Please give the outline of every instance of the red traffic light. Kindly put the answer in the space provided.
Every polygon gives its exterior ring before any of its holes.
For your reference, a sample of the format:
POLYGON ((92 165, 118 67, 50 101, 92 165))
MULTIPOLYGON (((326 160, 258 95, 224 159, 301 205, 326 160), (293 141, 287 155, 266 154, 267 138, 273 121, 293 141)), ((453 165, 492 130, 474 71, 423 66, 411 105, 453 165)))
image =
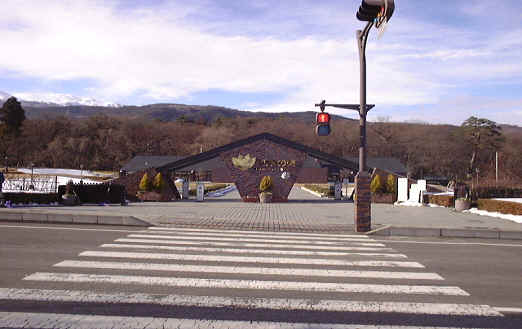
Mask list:
POLYGON ((330 121, 330 115, 328 113, 322 112, 323 113, 318 113, 316 118, 316 122, 320 124, 328 124, 330 121))

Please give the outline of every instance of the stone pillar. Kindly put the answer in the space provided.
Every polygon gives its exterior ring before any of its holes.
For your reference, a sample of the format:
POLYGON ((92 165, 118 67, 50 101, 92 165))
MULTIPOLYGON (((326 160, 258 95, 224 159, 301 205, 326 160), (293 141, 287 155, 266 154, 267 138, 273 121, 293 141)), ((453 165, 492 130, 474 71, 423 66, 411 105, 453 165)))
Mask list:
POLYGON ((355 232, 367 232, 371 230, 371 198, 370 183, 371 177, 367 173, 361 172, 363 173, 358 173, 355 180, 356 184, 355 217, 355 232))

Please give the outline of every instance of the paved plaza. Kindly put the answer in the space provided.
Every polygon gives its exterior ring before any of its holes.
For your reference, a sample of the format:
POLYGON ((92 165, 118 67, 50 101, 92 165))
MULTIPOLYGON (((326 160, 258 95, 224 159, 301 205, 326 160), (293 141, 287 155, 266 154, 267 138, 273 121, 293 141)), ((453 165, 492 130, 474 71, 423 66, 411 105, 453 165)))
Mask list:
MULTIPOLYGON (((204 202, 198 202, 193 199, 182 201, 162 203, 132 203, 127 206, 112 205, 108 206, 48 207, 18 208, 8 210, 14 212, 35 213, 60 214, 74 213, 79 215, 108 216, 132 216, 157 226, 178 226, 276 231, 327 232, 353 232, 354 204, 350 201, 338 201, 318 197, 295 186, 289 197, 289 202, 265 204, 242 202, 236 190, 220 197, 206 198, 204 202)), ((386 225, 398 227, 439 228, 482 230, 522 231, 522 225, 508 220, 486 216, 456 212, 451 209, 440 207, 409 207, 384 204, 372 204, 372 228, 377 229, 386 225)))

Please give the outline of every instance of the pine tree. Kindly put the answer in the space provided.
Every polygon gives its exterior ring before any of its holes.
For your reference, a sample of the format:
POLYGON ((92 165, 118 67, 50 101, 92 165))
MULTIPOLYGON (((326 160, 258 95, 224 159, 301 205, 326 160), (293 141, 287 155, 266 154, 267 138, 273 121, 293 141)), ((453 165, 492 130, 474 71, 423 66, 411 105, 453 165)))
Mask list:
POLYGON ((397 188, 395 175, 389 174, 387 178, 386 187, 387 192, 394 194, 398 193, 397 192, 397 188))
POLYGON ((370 189, 373 194, 379 193, 383 193, 385 192, 385 188, 382 182, 382 180, 381 176, 377 174, 378 175, 375 175, 370 185, 370 189))
POLYGON ((20 133, 20 129, 25 119, 25 112, 20 103, 15 97, 10 97, 3 105, 0 111, 0 119, 5 125, 7 133, 11 133, 17 135, 20 133))
POLYGON ((144 191, 150 191, 152 186, 151 185, 150 179, 147 173, 145 173, 142 178, 139 184, 139 190, 144 191))
POLYGON ((153 184, 153 188, 156 192, 161 193, 163 190, 165 186, 165 182, 161 173, 157 173, 157 174, 154 179, 153 184))

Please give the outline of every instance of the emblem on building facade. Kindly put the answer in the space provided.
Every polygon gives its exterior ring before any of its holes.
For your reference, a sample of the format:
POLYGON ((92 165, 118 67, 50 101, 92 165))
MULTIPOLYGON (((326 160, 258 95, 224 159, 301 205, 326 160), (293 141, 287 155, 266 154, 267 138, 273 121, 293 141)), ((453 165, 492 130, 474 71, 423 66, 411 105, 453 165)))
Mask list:
POLYGON ((253 167, 256 161, 256 157, 251 157, 250 154, 244 155, 239 154, 237 157, 232 157, 232 162, 234 166, 242 171, 248 170, 249 169, 253 167))

